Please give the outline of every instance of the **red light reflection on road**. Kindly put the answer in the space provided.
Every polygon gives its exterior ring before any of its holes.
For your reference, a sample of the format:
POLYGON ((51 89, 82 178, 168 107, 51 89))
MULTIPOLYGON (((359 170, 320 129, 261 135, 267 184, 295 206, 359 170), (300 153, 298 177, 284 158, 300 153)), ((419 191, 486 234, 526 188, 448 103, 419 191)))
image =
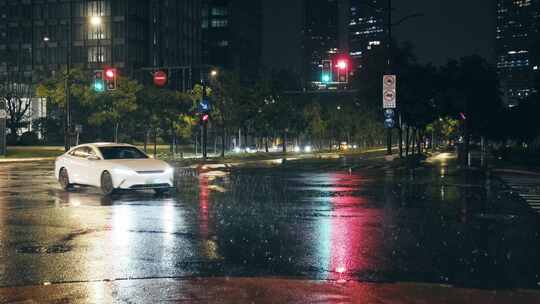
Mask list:
POLYGON ((351 273, 367 266, 367 262, 363 257, 362 249, 365 248, 365 243, 367 240, 364 234, 365 232, 362 226, 362 218, 358 213, 364 198, 355 196, 351 193, 343 193, 343 186, 347 186, 348 190, 356 190, 360 188, 361 178, 357 175, 353 175, 337 173, 329 175, 329 181, 336 186, 331 188, 333 195, 330 202, 333 208, 330 221, 330 238, 329 275, 328 279, 340 281, 348 279, 351 273))
POLYGON ((209 209, 208 211, 209 205, 209 180, 206 174, 202 173, 199 177, 199 209, 200 231, 201 235, 205 240, 209 234, 209 209))

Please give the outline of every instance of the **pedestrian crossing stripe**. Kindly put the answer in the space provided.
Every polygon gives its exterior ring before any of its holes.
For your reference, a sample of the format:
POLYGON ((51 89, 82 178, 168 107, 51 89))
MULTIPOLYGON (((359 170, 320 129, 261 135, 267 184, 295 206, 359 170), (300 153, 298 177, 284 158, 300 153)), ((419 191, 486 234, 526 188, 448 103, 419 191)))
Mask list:
POLYGON ((537 177, 533 178, 522 177, 502 176, 501 179, 511 188, 518 193, 521 198, 526 201, 530 208, 531 208, 535 211, 540 213, 540 193, 529 193, 539 191, 540 187, 540 178, 537 177))

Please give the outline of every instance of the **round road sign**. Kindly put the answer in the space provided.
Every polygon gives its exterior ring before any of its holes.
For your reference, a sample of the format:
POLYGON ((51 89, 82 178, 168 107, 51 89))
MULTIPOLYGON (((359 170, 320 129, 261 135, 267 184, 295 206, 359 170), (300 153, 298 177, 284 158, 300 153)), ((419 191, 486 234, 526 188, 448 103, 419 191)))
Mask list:
POLYGON ((154 78, 153 78, 155 86, 162 87, 166 85, 168 80, 167 74, 163 71, 159 70, 161 71, 156 71, 154 74, 154 78))

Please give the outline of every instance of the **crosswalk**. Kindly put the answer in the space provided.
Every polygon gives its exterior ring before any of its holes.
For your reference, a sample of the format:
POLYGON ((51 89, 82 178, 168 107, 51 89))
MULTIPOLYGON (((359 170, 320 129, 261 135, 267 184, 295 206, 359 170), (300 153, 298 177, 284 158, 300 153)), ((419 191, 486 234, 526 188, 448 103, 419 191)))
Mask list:
POLYGON ((540 175, 532 175, 504 174, 499 175, 504 182, 524 200, 526 201, 529 206, 537 212, 540 213, 540 175))

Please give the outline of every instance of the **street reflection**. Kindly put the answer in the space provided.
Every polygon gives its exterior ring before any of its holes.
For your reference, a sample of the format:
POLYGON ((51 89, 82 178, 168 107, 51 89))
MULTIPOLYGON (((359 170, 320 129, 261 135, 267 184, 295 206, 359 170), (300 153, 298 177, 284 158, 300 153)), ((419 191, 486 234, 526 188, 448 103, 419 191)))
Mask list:
POLYGON ((199 227, 202 255, 211 260, 215 260, 221 258, 218 252, 218 245, 216 241, 211 238, 211 232, 210 221, 211 217, 209 207, 210 209, 210 189, 215 188, 211 185, 211 181, 215 180, 217 176, 223 176, 214 172, 209 172, 200 174, 199 179, 199 227))

